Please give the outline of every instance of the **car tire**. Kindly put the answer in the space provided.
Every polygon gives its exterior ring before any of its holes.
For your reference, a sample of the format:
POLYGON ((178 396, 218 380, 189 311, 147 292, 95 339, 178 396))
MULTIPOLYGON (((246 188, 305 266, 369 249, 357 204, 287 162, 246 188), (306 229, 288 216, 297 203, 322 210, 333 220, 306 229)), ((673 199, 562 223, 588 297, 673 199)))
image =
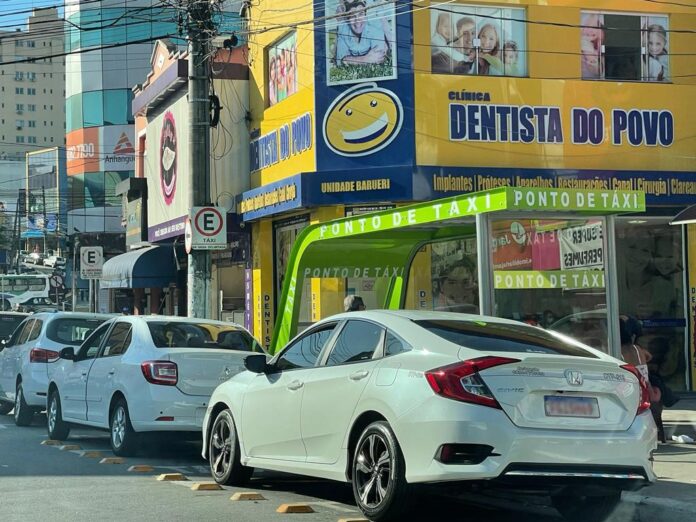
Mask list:
POLYGON ((14 421, 17 426, 29 426, 33 419, 34 413, 34 409, 29 406, 25 401, 21 382, 19 382, 16 387, 16 391, 14 409, 14 421))
POLYGON ((11 411, 12 411, 14 407, 14 403, 0 402, 0 415, 6 415, 11 411))
POLYGON ((71 426, 62 419, 62 409, 59 394, 57 390, 54 390, 49 397, 47 411, 47 427, 49 439, 62 441, 68 438, 71 426))
POLYGON ((220 412, 215 419, 209 434, 208 446, 209 462, 211 474, 218 484, 233 486, 243 486, 248 483, 255 469, 241 464, 240 449, 237 432, 234 420, 230 410, 226 409, 220 412))
POLYGON ((570 493, 564 493, 552 496, 551 498, 553 506, 562 516, 566 520, 570 522, 602 522, 608 520, 615 510, 621 500, 621 491, 609 491, 606 495, 592 496, 586 496, 570 493))
POLYGON ((410 488, 405 478, 405 461, 396 437, 388 423, 384 421, 377 421, 367 426, 361 435, 355 448, 352 466, 352 485, 354 497, 357 505, 367 518, 372 521, 383 522, 403 519, 405 511, 410 507, 409 497, 410 488))
POLYGON ((122 398, 117 400, 110 414, 110 420, 109 424, 110 432, 110 443, 112 450, 115 455, 124 457, 134 455, 137 449, 139 441, 138 434, 133 430, 128 411, 126 400, 122 398))

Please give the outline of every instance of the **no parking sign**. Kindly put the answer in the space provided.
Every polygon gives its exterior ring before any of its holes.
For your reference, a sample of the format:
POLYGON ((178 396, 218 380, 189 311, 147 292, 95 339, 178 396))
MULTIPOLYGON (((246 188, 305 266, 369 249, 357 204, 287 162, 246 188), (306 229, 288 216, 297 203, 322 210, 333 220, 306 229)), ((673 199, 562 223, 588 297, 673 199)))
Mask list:
POLYGON ((191 247, 195 250, 224 250, 227 246, 226 215, 224 211, 214 207, 195 207, 192 209, 191 222, 191 247))

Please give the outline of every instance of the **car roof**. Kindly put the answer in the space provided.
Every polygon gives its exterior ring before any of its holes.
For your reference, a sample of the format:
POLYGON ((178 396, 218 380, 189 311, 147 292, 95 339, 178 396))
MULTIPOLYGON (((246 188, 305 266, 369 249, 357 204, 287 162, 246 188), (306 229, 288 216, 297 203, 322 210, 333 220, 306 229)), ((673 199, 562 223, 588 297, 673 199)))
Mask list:
POLYGON ((87 319, 102 319, 106 320, 115 316, 112 314, 104 314, 81 312, 71 312, 57 311, 55 312, 38 312, 32 315, 35 317, 39 317, 51 319, 64 318, 87 319))
POLYGON ((367 310, 342 313, 325 318, 322 322, 331 320, 344 319, 356 319, 358 318, 380 320, 387 320, 391 318, 400 318, 408 320, 449 320, 472 321, 484 321, 494 323, 503 323, 519 325, 524 323, 517 321, 496 317, 481 315, 442 311, 416 310, 367 310))
POLYGON ((130 321, 156 322, 181 323, 189 323, 196 322, 229 327, 233 327, 245 330, 244 326, 237 323, 220 321, 211 319, 201 318, 192 318, 186 317, 151 314, 149 315, 122 315, 108 316, 114 320, 122 320, 126 319, 130 321))

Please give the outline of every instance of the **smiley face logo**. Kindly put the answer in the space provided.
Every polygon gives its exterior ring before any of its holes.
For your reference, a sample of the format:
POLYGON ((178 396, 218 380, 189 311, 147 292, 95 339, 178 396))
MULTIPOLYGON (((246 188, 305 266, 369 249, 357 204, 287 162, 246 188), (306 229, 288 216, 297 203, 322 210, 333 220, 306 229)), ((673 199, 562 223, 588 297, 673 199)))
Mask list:
POLYGON ((376 83, 364 83, 348 89, 335 99, 329 107, 324 118, 323 127, 324 140, 328 147, 336 153, 343 156, 364 156, 372 154, 384 148, 394 140, 400 131, 403 120, 403 107, 398 97, 392 91, 378 87, 376 83))

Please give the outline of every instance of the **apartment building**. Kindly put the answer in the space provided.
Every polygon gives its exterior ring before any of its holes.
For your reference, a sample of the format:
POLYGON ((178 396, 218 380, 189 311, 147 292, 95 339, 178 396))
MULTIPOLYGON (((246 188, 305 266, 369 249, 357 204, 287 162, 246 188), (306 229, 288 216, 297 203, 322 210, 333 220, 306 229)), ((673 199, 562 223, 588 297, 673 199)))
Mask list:
POLYGON ((28 19, 26 28, 13 31, 0 31, 0 159, 24 159, 25 153, 48 147, 63 146, 65 142, 65 59, 62 55, 64 47, 64 23, 55 8, 35 8, 28 19))

